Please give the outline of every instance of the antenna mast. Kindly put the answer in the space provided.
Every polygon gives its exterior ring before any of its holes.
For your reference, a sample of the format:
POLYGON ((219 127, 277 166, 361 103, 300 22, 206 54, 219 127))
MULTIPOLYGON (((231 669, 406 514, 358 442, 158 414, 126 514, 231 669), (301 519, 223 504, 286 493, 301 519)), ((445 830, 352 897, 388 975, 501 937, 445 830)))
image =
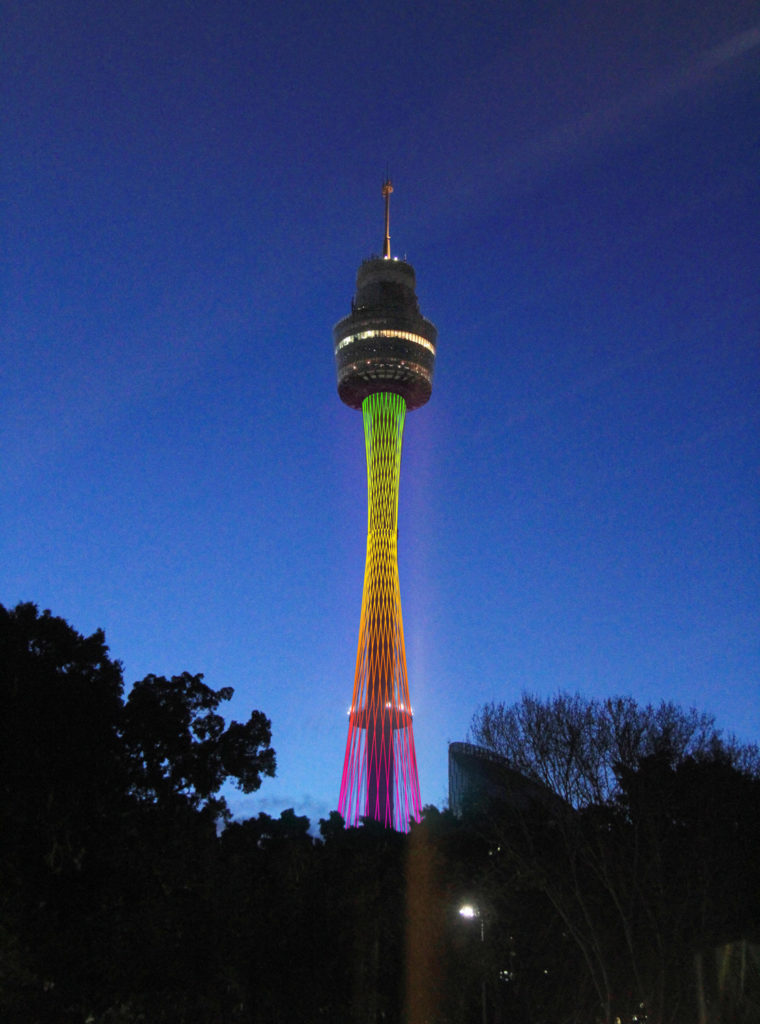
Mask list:
POLYGON ((382 187, 382 194, 385 200, 385 234, 383 256, 384 259, 391 259, 389 223, 389 197, 393 190, 392 184, 390 178, 386 177, 382 187))

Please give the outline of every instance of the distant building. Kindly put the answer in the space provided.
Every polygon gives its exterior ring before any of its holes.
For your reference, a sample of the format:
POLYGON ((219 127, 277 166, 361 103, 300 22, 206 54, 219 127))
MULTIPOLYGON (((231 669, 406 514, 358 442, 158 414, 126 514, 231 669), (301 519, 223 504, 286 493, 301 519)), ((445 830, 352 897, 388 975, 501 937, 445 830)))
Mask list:
POLYGON ((468 813, 485 812, 495 804, 526 811, 531 805, 539 804, 550 810, 558 811, 568 807, 565 801, 543 784, 526 776, 510 767, 504 757, 486 748, 463 742, 451 742, 449 746, 448 766, 449 770, 449 809, 458 816, 468 813))

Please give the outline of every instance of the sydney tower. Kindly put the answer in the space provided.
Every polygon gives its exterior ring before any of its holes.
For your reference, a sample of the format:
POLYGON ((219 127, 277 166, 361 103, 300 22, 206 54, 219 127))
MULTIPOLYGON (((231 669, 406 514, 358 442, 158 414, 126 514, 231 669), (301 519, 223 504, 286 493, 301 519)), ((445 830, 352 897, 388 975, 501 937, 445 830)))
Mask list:
POLYGON ((381 189, 385 202, 385 234, 383 256, 366 259, 359 267, 351 313, 336 325, 333 332, 338 391, 341 401, 363 413, 367 458, 368 500, 368 539, 357 658, 339 803, 339 809, 348 826, 356 826, 364 816, 401 831, 408 830, 410 819, 419 820, 421 809, 407 674, 397 559, 397 515, 403 428, 406 411, 418 408, 430 399, 436 350, 437 329, 421 315, 415 291, 415 272, 407 262, 391 257, 389 225, 390 180, 381 189))

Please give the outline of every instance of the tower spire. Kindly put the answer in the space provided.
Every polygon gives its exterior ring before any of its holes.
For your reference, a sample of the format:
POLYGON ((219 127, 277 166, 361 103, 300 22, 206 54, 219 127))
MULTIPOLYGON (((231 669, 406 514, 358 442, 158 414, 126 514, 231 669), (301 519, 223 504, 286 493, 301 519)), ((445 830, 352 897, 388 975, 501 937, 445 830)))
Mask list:
POLYGON ((382 192, 385 202, 385 233, 383 255, 384 259, 391 259, 390 241, 389 220, 389 199, 390 195, 393 191, 391 180, 386 173, 386 177, 382 187, 382 192))

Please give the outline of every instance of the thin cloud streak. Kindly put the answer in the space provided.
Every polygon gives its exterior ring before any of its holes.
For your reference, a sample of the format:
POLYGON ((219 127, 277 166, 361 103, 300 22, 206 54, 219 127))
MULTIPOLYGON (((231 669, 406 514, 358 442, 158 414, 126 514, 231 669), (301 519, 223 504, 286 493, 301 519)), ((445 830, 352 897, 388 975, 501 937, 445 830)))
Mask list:
POLYGON ((548 167, 574 155, 583 150, 588 143, 599 145, 604 141, 630 137, 644 130, 651 130, 653 115, 665 116, 670 101, 684 93, 699 89, 712 72, 736 60, 760 45, 760 27, 755 27, 704 53, 702 57, 686 67, 660 76, 614 101, 589 110, 581 116, 570 120, 548 132, 536 137, 507 157, 506 167, 516 176, 548 167))

